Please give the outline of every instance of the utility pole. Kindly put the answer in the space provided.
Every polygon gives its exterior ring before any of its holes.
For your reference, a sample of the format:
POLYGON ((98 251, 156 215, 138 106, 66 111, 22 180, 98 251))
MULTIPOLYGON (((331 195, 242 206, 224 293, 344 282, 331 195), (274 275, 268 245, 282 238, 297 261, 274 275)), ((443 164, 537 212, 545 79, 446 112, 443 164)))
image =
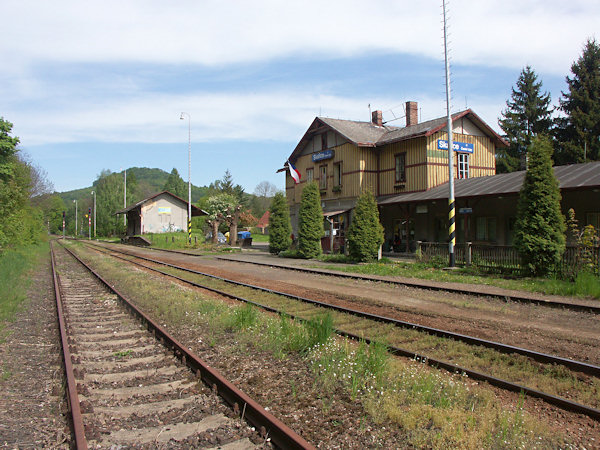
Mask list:
POLYGON ((75 219, 76 230, 75 231, 75 236, 77 239, 78 233, 78 221, 77 217, 78 213, 77 206, 78 204, 76 199, 74 199, 73 202, 74 202, 76 206, 75 219))
POLYGON ((95 191, 90 192, 93 196, 93 205, 94 213, 93 211, 94 219, 94 238, 96 238, 96 195, 95 191))
POLYGON ((448 136, 448 161, 449 183, 449 195, 448 199, 449 209, 449 268, 455 267, 455 256, 454 252, 455 240, 455 208, 454 185, 453 162, 453 137, 451 109, 451 97, 450 68, 448 54, 447 25, 447 16, 446 1, 442 0, 443 4, 444 43, 445 63, 446 89, 447 116, 448 136))
POLYGON ((191 244, 191 118, 190 114, 186 112, 182 112, 179 119, 183 120, 186 114, 188 118, 188 225, 188 243, 191 244))

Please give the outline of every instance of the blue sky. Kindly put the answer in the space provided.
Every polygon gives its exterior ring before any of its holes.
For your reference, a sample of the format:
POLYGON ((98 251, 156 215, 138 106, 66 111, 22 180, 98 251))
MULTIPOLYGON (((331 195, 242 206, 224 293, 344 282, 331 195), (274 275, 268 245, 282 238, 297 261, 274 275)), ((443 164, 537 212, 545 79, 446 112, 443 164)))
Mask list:
MULTIPOLYGON (((264 179, 283 189, 284 175, 276 173, 316 115, 368 121, 368 107, 383 110, 384 121, 403 116, 404 102, 418 101, 422 121, 446 115, 441 0, 419 2, 380 0, 312 1, 179 1, 129 0, 81 1, 6 0, 3 4, 3 37, 0 41, 0 116, 13 123, 23 151, 47 173, 57 192, 90 186, 104 168, 115 172, 126 167, 157 167, 169 172, 174 166, 187 181, 188 122, 178 119, 183 110, 191 116, 192 156, 192 183, 205 186, 230 170, 234 180, 251 193, 264 179)), ((600 3, 596 0, 577 1, 455 0, 448 3, 452 74, 453 112, 470 107, 499 132, 497 120, 524 65, 532 65, 556 105, 573 62, 577 59, 587 38, 599 39, 600 3)), ((403 127, 404 118, 389 123, 403 127)))

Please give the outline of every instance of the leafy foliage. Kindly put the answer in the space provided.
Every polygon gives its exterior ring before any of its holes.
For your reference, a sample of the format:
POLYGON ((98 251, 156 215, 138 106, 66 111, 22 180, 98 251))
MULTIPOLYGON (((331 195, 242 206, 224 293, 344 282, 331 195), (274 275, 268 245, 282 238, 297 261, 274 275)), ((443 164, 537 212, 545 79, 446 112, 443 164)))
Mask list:
POLYGON ((30 201, 34 186, 32 173, 35 169, 20 157, 18 148, 19 138, 11 136, 12 124, 0 116, 0 253, 9 248, 13 248, 17 246, 33 244, 39 240, 42 232, 42 218, 40 210, 34 207, 30 201))
POLYGON ((384 230, 379 220, 379 214, 375 197, 372 192, 367 190, 360 195, 354 209, 354 215, 348 231, 348 243, 350 256, 359 261, 371 261, 377 259, 379 250, 384 241, 384 230))
POLYGON ((567 77, 568 93, 563 92, 563 96, 560 100, 560 108, 567 116, 557 120, 557 140, 556 161, 560 164, 577 163, 586 160, 600 160, 600 45, 593 39, 588 39, 584 47, 582 55, 571 67, 573 78, 567 77))
POLYGON ((521 257, 522 262, 528 271, 535 275, 543 275, 547 273, 559 262, 565 247, 565 222, 561 212, 560 205, 561 197, 557 181, 553 173, 551 156, 552 147, 548 139, 543 137, 535 137, 529 149, 529 165, 520 193, 518 202, 514 244, 521 257))
POLYGON ((292 229, 287 201, 284 194, 279 191, 274 197, 271 203, 269 219, 269 253, 277 254, 290 248, 291 242, 291 237, 292 229))
POLYGON ((550 94, 541 92, 542 83, 537 81, 537 74, 528 66, 522 70, 517 82, 516 89, 512 88, 511 100, 506 101, 507 107, 502 113, 502 117, 499 121, 499 125, 506 134, 509 144, 508 149, 498 149, 496 165, 498 174, 520 170, 521 157, 524 157, 533 137, 540 134, 549 134, 552 123, 551 116, 552 112, 550 94))
POLYGON ((298 249, 300 254, 305 258, 313 258, 317 257, 322 253, 321 244, 321 238, 323 235, 323 219, 319 189, 317 183, 313 181, 307 184, 304 188, 302 194, 299 212, 298 249))

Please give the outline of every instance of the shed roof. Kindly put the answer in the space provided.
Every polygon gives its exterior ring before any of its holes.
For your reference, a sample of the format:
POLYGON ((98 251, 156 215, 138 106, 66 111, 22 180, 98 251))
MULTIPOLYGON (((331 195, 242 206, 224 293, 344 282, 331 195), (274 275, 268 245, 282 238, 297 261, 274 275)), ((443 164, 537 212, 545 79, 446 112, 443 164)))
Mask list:
MULTIPOLYGON (((168 191, 162 191, 151 196, 127 207, 116 212, 115 215, 124 214, 128 212, 137 208, 141 208, 141 206, 150 201, 163 194, 166 194, 181 202, 185 204, 187 209, 188 202, 177 196, 168 191)), ((197 207, 192 204, 191 209, 192 217, 207 215, 209 214, 197 207)))
MULTIPOLYGON (((522 185, 526 171, 520 171, 490 176, 454 180, 455 198, 466 198, 518 194, 522 185)), ((600 188, 600 160, 596 162, 559 166, 553 168, 561 190, 568 190, 600 188)), ((377 203, 381 205, 439 200, 448 199, 448 182, 426 191, 396 195, 382 199, 377 203)))

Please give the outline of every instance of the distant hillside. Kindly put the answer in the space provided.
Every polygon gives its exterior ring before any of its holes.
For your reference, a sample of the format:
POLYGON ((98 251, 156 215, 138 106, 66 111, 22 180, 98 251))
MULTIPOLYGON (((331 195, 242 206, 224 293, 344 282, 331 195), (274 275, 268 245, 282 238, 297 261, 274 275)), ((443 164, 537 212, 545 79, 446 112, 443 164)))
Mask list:
MULTIPOLYGON (((128 178, 134 176, 137 183, 137 198, 133 199, 128 204, 136 202, 158 192, 162 191, 168 177, 169 173, 157 168, 133 167, 127 169, 128 178)), ((73 200, 84 201, 91 198, 91 192, 94 190, 95 180, 94 185, 70 191, 58 193, 60 197, 64 200, 66 204, 71 204, 73 200)), ((192 204, 197 202, 206 195, 208 187, 197 187, 192 184, 192 204)))

